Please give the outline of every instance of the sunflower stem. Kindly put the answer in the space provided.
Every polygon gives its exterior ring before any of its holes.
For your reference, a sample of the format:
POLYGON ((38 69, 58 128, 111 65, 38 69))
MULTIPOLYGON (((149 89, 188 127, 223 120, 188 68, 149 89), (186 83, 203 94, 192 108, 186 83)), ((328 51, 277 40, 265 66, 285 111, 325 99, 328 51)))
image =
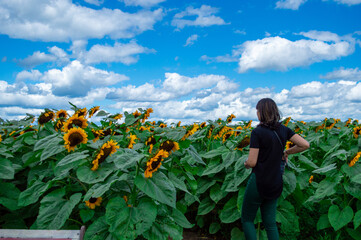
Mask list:
MULTIPOLYGON (((132 201, 133 205, 135 204, 136 196, 137 195, 136 190, 136 186, 134 182, 133 184, 133 188, 131 194, 132 201)), ((140 160, 140 162, 137 162, 136 170, 135 179, 138 176, 140 167, 139 166, 141 162, 143 160, 140 160)))
POLYGON ((88 191, 85 185, 78 179, 72 176, 69 176, 70 178, 75 180, 81 185, 85 192, 87 192, 88 191))
POLYGON ((74 219, 68 218, 68 220, 72 221, 80 225, 80 226, 84 225, 82 223, 74 219))

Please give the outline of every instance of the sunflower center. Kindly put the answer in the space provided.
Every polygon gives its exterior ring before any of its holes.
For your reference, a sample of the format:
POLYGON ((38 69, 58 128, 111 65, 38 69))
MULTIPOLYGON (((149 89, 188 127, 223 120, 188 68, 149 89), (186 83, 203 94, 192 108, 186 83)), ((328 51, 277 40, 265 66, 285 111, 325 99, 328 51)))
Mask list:
POLYGON ((59 118, 65 118, 65 114, 64 113, 60 113, 59 116, 59 118))
POLYGON ((79 144, 83 141, 84 138, 83 137, 80 133, 76 132, 75 132, 73 133, 69 136, 70 147, 71 146, 75 146, 79 144))
POLYGON ((91 197, 89 200, 90 203, 94 204, 97 200, 97 198, 95 198, 91 197))
POLYGON ((100 157, 99 162, 99 164, 103 162, 104 162, 104 161, 110 154, 112 150, 112 147, 108 148, 104 148, 102 151, 105 153, 100 157))
POLYGON ((160 156, 156 159, 158 160, 153 161, 151 164, 151 166, 153 170, 157 168, 159 165, 162 159, 162 157, 160 156))
POLYGON ((160 148, 161 150, 165 150, 165 151, 169 152, 173 149, 174 145, 174 142, 170 141, 167 141, 163 143, 162 144, 160 148))

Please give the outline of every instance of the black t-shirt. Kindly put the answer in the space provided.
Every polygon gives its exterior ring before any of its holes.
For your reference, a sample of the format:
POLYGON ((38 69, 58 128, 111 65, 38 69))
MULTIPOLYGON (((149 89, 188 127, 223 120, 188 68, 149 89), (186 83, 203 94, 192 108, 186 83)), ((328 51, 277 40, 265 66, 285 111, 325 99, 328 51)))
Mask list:
POLYGON ((281 124, 275 131, 276 131, 282 143, 282 147, 279 141, 276 134, 271 129, 264 126, 259 126, 254 129, 251 134, 250 144, 250 148, 259 148, 259 153, 256 166, 252 170, 256 175, 257 188, 260 196, 266 199, 273 199, 277 198, 281 195, 283 188, 283 182, 281 170, 280 166, 286 141, 290 139, 295 133, 289 128, 281 124))

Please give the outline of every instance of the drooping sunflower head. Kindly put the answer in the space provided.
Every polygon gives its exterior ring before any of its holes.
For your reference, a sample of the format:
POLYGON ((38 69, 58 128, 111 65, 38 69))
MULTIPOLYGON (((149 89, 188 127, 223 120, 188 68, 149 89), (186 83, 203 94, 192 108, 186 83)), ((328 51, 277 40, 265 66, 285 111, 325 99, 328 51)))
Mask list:
POLYGON ((310 185, 313 181, 314 177, 312 174, 309 179, 309 180, 310 185))
POLYGON ((49 110, 50 111, 47 111, 41 114, 38 119, 38 124, 42 126, 46 123, 53 120, 55 117, 55 116, 54 112, 49 110))
POLYGON ((64 120, 62 118, 58 118, 54 126, 54 129, 57 131, 61 130, 64 125, 64 120))
POLYGON ((87 207, 89 207, 91 209, 95 209, 96 206, 100 206, 101 202, 102 202, 102 198, 100 197, 96 198, 92 197, 87 201, 85 201, 87 207))
POLYGON ((62 110, 57 111, 56 114, 56 118, 57 118, 60 119, 58 118, 66 119, 68 116, 68 114, 66 110, 60 109, 62 110))
POLYGON ((214 125, 211 125, 209 128, 208 132, 207 137, 208 138, 210 139, 212 135, 214 128, 215 128, 214 125))
POLYGON ((359 138, 358 137, 361 133, 361 126, 356 126, 358 127, 353 128, 353 135, 355 138, 359 138))
POLYGON ((135 140, 137 139, 137 136, 130 133, 130 136, 128 137, 130 140, 128 146, 129 149, 132 149, 134 144, 135 144, 135 140))
POLYGON ((95 113, 99 111, 100 107, 98 106, 94 106, 96 107, 92 107, 89 111, 88 116, 90 119, 95 113))
POLYGON ((172 152, 179 150, 179 144, 176 142, 169 140, 168 140, 164 142, 160 145, 159 149, 162 150, 164 150, 170 153, 170 152, 174 151, 172 152))
POLYGON ((86 128, 88 125, 87 120, 83 117, 85 116, 72 115, 74 116, 70 117, 64 125, 63 127, 63 131, 66 132, 73 128, 73 127, 86 128))
POLYGON ((113 119, 118 120, 119 120, 124 116, 121 114, 116 114, 113 118, 113 119))
POLYGON ((93 142, 97 142, 95 141, 99 140, 99 138, 103 136, 103 131, 101 130, 97 130, 93 129, 91 130, 94 136, 93 142))
POLYGON ((232 114, 228 116, 226 121, 229 123, 236 117, 234 114, 232 114))
POLYGON ((224 142, 233 135, 234 132, 233 131, 229 131, 225 133, 224 133, 222 137, 222 141, 224 142))
POLYGON ((150 136, 145 143, 146 146, 155 145, 156 144, 156 140, 154 136, 150 136))
POLYGON ((79 128, 72 128, 65 134, 63 138, 65 142, 65 147, 68 151, 69 153, 72 149, 74 151, 76 146, 82 143, 87 143, 87 141, 88 141, 86 132, 83 129, 79 128))
POLYGON ((159 150, 154 157, 151 158, 147 163, 147 168, 144 174, 146 178, 149 178, 153 176, 151 175, 159 169, 164 158, 166 158, 170 155, 169 154, 167 151, 163 150, 159 150))
POLYGON ((246 135, 238 144, 236 148, 237 149, 241 151, 246 147, 249 146, 250 142, 250 139, 248 135, 246 135))
POLYGON ((241 133, 243 129, 242 126, 237 126, 239 127, 236 127, 234 134, 236 136, 237 136, 241 133))
POLYGON ((132 113, 135 118, 139 117, 141 114, 137 109, 136 111, 132 113))
POLYGON ((2 135, 0 133, 0 143, 2 140, 2 135))
POLYGON ((179 127, 180 127, 181 123, 181 121, 179 121, 176 126, 179 127))
POLYGON ((100 164, 105 161, 106 158, 116 152, 116 148, 117 150, 119 147, 115 141, 111 140, 110 140, 103 144, 99 152, 96 156, 96 158, 92 161, 93 165, 94 166, 90 169, 93 171, 97 170, 100 164))
POLYGON ((296 145, 291 141, 287 141, 286 144, 286 150, 296 145))
POLYGON ((203 122, 200 124, 200 128, 203 128, 207 126, 206 123, 207 122, 203 122))
POLYGON ((73 114, 76 115, 79 117, 82 116, 85 118, 87 114, 87 109, 85 108, 81 108, 83 109, 79 109, 73 114))
POLYGON ((166 128, 167 126, 167 124, 162 123, 158 126, 161 128, 166 128))
POLYGON ((288 125, 291 119, 291 117, 286 118, 283 122, 283 125, 285 126, 289 126, 288 125))

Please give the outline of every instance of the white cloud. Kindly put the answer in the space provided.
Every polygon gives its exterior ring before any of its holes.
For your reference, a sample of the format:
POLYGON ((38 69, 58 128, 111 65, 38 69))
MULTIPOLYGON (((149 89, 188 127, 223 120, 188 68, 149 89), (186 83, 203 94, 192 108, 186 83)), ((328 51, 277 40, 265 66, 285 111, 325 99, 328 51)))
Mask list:
POLYGON ((228 54, 227 54, 223 56, 211 57, 210 57, 206 55, 201 56, 200 60, 204 61, 208 64, 215 62, 238 62, 239 58, 234 56, 232 56, 228 54))
POLYGON ((31 80, 36 81, 40 79, 42 75, 39 70, 35 70, 27 71, 23 70, 25 71, 22 71, 16 75, 16 79, 17 83, 19 81, 31 80))
POLYGON ((104 86, 109 86, 125 80, 129 79, 127 76, 95 68, 90 66, 86 66, 75 60, 61 70, 57 69, 52 69, 44 73, 41 79, 45 82, 51 84, 53 94, 60 96, 64 96, 81 97, 86 95, 93 87, 104 86))
POLYGON ((129 6, 133 6, 150 7, 156 5, 162 2, 167 1, 165 0, 119 0, 125 3, 125 5, 129 6))
POLYGON ((44 53, 39 51, 34 52, 33 54, 29 56, 24 59, 18 60, 18 64, 23 67, 28 68, 32 68, 41 64, 49 62, 55 62, 59 65, 61 65, 65 64, 69 62, 69 58, 67 53, 62 49, 55 46, 48 48, 49 54, 44 53))
POLYGON ((235 30, 234 33, 242 35, 246 35, 246 32, 243 30, 235 30))
POLYGON ((181 29, 187 26, 195 26, 206 27, 214 25, 223 25, 227 24, 223 19, 219 17, 214 15, 214 14, 218 13, 218 9, 207 5, 203 5, 199 8, 193 8, 192 6, 187 8, 186 10, 176 14, 173 19, 171 24, 179 29, 181 29), (188 17, 191 16, 196 16, 194 20, 189 20, 188 17), (187 17, 187 19, 184 18, 187 17))
POLYGON ((199 36, 196 34, 191 35, 190 37, 188 37, 184 46, 188 46, 192 45, 197 41, 199 36))
POLYGON ((116 42, 113 46, 101 45, 97 44, 92 46, 88 52, 84 52, 80 54, 80 58, 83 58, 85 63, 88 64, 108 62, 120 62, 124 64, 129 65, 138 62, 138 54, 145 53, 152 53, 156 50, 152 50, 139 45, 134 41, 129 42, 131 43, 124 44, 116 42))
POLYGON ((306 2, 308 0, 281 0, 276 2, 276 8, 285 9, 298 10, 300 6, 306 2))
MULTIPOLYGON (((239 62, 239 72, 243 73, 251 69, 259 71, 275 70, 280 71, 286 71, 291 68, 306 66, 326 60, 334 60, 352 54, 355 48, 355 41, 351 39, 353 41, 339 41, 330 43, 318 40, 312 40, 304 39, 293 41, 277 36, 278 37, 271 37, 253 41, 245 41, 237 50, 233 52, 233 56, 241 55, 239 62)), ((329 41, 332 38, 328 37, 329 41)), ((314 32, 313 35, 315 37, 314 32)))
POLYGON ((152 30, 155 23, 163 18, 163 9, 158 9, 153 11, 143 10, 133 13, 124 12, 119 9, 111 9, 103 8, 99 10, 84 7, 73 3, 69 0, 55 0, 51 1, 35 0, 20 0, 16 1, 0 1, 0 33, 5 34, 12 38, 46 41, 58 41, 81 40, 93 38, 102 38, 109 35, 112 39, 129 38, 148 30, 152 30))
POLYGON ((360 4, 361 2, 361 0, 333 0, 336 2, 341 4, 345 4, 350 6, 360 4))
POLYGON ((191 94, 198 90, 212 88, 212 91, 217 91, 215 92, 234 90, 238 85, 229 82, 229 81, 225 76, 217 75, 207 75, 203 74, 196 77, 191 77, 183 76, 177 73, 165 73, 165 79, 160 87, 156 87, 152 84, 147 83, 138 87, 130 85, 120 88, 113 89, 113 92, 109 93, 107 97, 109 99, 115 99, 119 101, 141 101, 146 102, 167 101, 191 94))
POLYGON ((345 40, 347 40, 347 37, 346 39, 334 33, 327 31, 321 31, 311 30, 313 31, 303 32, 299 33, 299 35, 305 36, 305 37, 319 41, 328 42, 339 42, 344 39, 345 40))
POLYGON ((350 68, 344 69, 346 68, 342 67, 341 68, 332 72, 327 73, 326 75, 321 76, 319 77, 323 79, 334 80, 342 80, 357 81, 361 81, 361 70, 360 70, 357 68, 350 68))
POLYGON ((90 4, 92 4, 98 6, 102 5, 104 2, 104 0, 83 0, 86 2, 90 4))

